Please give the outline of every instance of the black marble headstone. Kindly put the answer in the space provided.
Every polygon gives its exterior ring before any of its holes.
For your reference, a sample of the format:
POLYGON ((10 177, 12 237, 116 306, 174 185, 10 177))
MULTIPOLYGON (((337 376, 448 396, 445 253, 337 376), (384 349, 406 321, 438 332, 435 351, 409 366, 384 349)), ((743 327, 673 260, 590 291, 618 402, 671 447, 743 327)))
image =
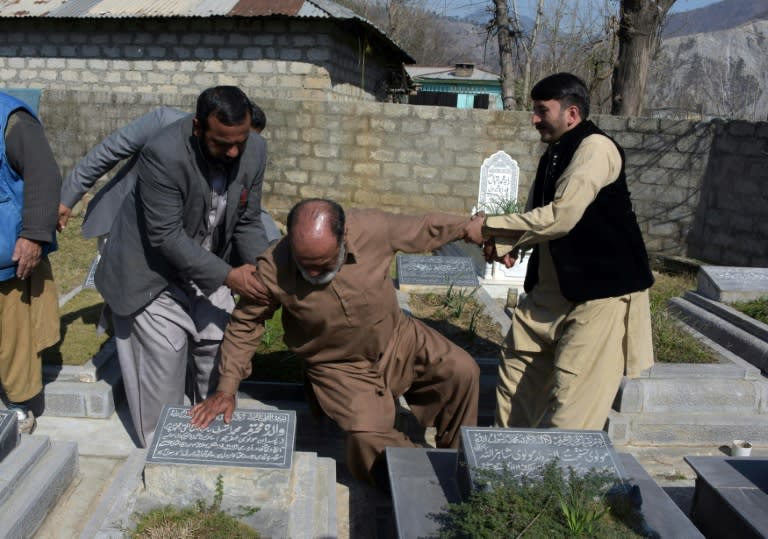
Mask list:
POLYGON ((612 473, 621 481, 626 479, 622 465, 610 443, 607 433, 603 431, 545 429, 518 429, 461 427, 461 447, 459 453, 459 482, 463 494, 467 494, 477 482, 479 470, 507 471, 515 476, 538 475, 548 463, 556 459, 560 467, 567 473, 572 468, 576 473, 585 474, 593 469, 612 473))
POLYGON ((397 265, 398 285, 408 285, 448 286, 477 287, 479 283, 472 259, 468 257, 450 256, 404 255, 397 255, 397 265))
POLYGON ((220 415, 205 429, 193 428, 188 412, 190 407, 166 406, 163 410, 150 448, 147 455, 146 463, 167 463, 290 469, 294 450, 296 419, 295 411, 243 409, 235 410, 230 424, 226 425, 220 415))
POLYGON ((0 462, 15 448, 19 441, 18 424, 15 411, 4 410, 0 410, 0 462))

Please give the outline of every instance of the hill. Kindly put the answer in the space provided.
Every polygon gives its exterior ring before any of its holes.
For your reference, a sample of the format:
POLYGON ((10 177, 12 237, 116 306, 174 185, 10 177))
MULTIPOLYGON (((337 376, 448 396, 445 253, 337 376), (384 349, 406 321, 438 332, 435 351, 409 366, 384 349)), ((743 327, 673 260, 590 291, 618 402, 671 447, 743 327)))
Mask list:
MULTIPOLYGON (((765 121, 768 117, 768 16, 722 30, 683 35, 664 39, 650 74, 646 94, 646 112, 664 115, 685 111, 698 113, 705 117, 713 116, 765 121)), ((732 4, 742 4, 740 0, 732 4)), ((743 0, 745 6, 749 0, 743 0)))
POLYGON ((755 20, 768 19, 768 2, 764 0, 725 0, 705 7, 685 12, 671 14, 668 18, 662 37, 666 39, 700 33, 708 33, 738 27, 755 20))

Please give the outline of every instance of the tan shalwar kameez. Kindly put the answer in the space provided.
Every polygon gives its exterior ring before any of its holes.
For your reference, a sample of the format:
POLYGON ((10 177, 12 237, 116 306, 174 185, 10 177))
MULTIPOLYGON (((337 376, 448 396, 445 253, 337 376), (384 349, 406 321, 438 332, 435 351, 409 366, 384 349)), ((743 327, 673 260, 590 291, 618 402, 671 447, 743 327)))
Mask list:
POLYGON ((374 210, 348 210, 347 215, 346 258, 337 275, 326 285, 311 285, 301 277, 291 255, 287 239, 283 239, 257 259, 258 274, 273 298, 272 306, 261 307, 242 299, 233 313, 222 344, 219 390, 234 395, 241 380, 250 375, 251 359, 263 333, 263 324, 281 304, 286 345, 304 360, 306 376, 321 409, 347 433, 347 464, 355 478, 372 480, 371 470, 387 446, 414 447, 408 437, 395 429, 395 399, 404 394, 414 414, 424 426, 436 426, 438 447, 458 448, 461 425, 476 426, 480 370, 472 357, 432 329, 404 314, 399 306, 390 272, 391 263, 396 252, 425 252, 462 237, 469 219, 442 214, 419 216, 396 215, 374 210))
POLYGON ((602 188, 618 179, 621 167, 621 157, 613 142, 601 135, 590 135, 579 145, 569 165, 557 181, 555 197, 552 203, 522 213, 487 217, 486 224, 490 234, 497 235, 497 253, 501 256, 515 249, 540 244, 539 281, 514 310, 511 327, 503 348, 497 391, 496 425, 510 427, 552 427, 568 429, 603 429, 606 420, 623 375, 635 376, 653 364, 653 355, 648 290, 622 296, 572 303, 562 296, 548 242, 566 235, 577 223, 602 188), (517 243, 504 241, 504 230, 525 232, 517 243))

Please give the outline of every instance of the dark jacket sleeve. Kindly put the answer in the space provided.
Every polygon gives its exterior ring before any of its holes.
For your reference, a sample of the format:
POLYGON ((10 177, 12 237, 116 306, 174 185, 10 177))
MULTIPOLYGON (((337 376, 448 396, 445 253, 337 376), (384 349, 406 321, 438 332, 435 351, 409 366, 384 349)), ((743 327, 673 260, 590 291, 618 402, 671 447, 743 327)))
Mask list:
POLYGON ((24 203, 22 215, 23 223, 20 237, 41 242, 50 242, 56 228, 61 180, 59 169, 41 124, 25 111, 18 111, 14 113, 16 120, 6 134, 6 150, 10 165, 24 180, 24 203))

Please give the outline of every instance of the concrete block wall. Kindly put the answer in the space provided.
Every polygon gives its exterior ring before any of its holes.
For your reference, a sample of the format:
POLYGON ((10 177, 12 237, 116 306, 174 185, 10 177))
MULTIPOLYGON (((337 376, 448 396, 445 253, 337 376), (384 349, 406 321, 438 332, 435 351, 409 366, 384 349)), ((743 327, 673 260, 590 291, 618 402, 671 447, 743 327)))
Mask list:
MULTIPOLYGON (((256 97, 269 118, 264 134, 270 149, 264 188, 264 205, 282 222, 291 206, 303 197, 331 197, 348 206, 371 207, 410 213, 436 210, 468 214, 476 203, 480 170, 483 160, 502 149, 518 161, 520 168, 520 197, 527 196, 543 148, 526 112, 468 110, 355 101, 302 101, 256 97)), ((650 251, 689 257, 688 241, 693 228, 710 217, 702 211, 704 179, 724 185, 734 184, 727 168, 714 175, 711 161, 721 154, 710 153, 715 131, 714 123, 598 116, 593 120, 625 148, 629 186, 640 225, 650 251)), ((169 105, 193 111, 195 96, 188 94, 153 94, 45 90, 41 100, 41 115, 51 136, 54 152, 65 175, 86 151, 113 130, 158 105, 169 105)), ((734 226, 717 232, 728 236, 733 245, 751 242, 754 232, 734 226)), ((756 182, 768 167, 760 169, 756 156, 749 169, 756 182)), ((712 253, 702 259, 714 264, 724 263, 720 253, 712 253)), ((258 90, 242 85, 251 96, 258 90)))
POLYGON ((718 121, 713 123, 715 132, 710 161, 702 182, 702 202, 699 207, 690 240, 690 252, 692 256, 706 260, 718 260, 724 265, 759 267, 768 266, 768 174, 768 122, 718 121))
POLYGON ((202 88, 218 85, 233 84, 250 88, 255 96, 300 99, 373 100, 385 94, 383 58, 367 53, 350 32, 341 32, 328 20, 292 20, 275 18, 103 19, 98 20, 28 19, 0 20, 0 75, 3 86, 66 90, 197 95, 202 88))

